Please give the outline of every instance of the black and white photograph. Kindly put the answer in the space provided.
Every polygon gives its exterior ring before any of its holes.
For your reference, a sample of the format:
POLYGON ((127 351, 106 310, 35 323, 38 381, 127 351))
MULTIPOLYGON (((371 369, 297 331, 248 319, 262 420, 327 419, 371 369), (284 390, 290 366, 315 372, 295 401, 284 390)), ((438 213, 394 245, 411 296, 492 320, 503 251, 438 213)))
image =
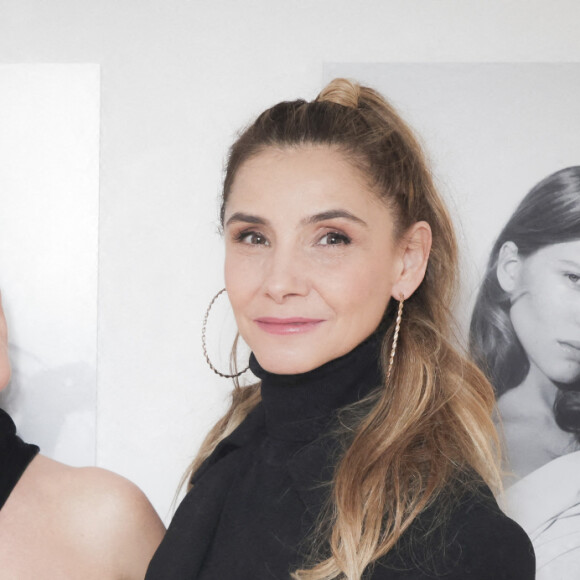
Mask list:
POLYGON ((514 481, 506 493, 519 520, 523 521, 536 547, 536 553, 542 578, 565 578, 580 564, 580 487, 577 482, 580 471, 580 253, 580 166, 571 166, 547 176, 524 197, 494 243, 471 319, 470 344, 473 356, 495 388, 505 441, 507 466, 514 481))

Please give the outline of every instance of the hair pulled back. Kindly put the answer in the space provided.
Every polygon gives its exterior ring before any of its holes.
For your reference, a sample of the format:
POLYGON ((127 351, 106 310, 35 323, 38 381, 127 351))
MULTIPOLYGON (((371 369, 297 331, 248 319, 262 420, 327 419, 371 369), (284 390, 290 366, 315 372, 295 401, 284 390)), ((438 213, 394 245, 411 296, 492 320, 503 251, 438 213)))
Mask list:
MULTIPOLYGON (((530 363, 513 327, 510 316, 511 301, 509 293, 500 286, 497 276, 498 259, 502 246, 511 240, 517 247, 519 256, 525 259, 546 246, 580 239, 580 166, 572 166, 551 174, 540 182, 524 197, 499 235, 492 249, 484 276, 473 311, 470 328, 470 350, 475 361, 488 377, 495 389, 497 397, 521 383, 528 374, 530 363)), ((574 385, 565 385, 565 390, 559 390, 554 405, 555 420, 561 429, 575 434, 580 442, 580 380, 574 385)))
MULTIPOLYGON (((314 543, 320 547, 308 568, 294 572, 295 579, 342 579, 359 580, 367 567, 388 552, 421 511, 435 503, 442 515, 452 500, 454 483, 463 485, 482 477, 493 489, 498 487, 495 431, 490 417, 494 402, 493 390, 481 372, 451 346, 449 305, 453 302, 457 277, 457 250, 454 232, 447 210, 435 188, 424 154, 414 135, 392 107, 378 92, 344 79, 334 79, 312 103, 301 100, 280 103, 262 113, 239 137, 231 148, 225 174, 221 212, 221 223, 237 171, 245 162, 269 148, 328 147, 343 154, 366 177, 372 190, 389 206, 395 221, 397 237, 404 236, 408 227, 420 220, 426 220, 432 229, 433 243, 425 279, 406 303, 391 380, 372 399, 351 409, 354 422, 346 449, 336 467, 329 506, 322 516, 314 543)), ((259 385, 234 389, 231 409, 209 434, 193 467, 194 471, 224 437, 228 435, 260 400, 259 385)), ((387 363, 394 326, 395 303, 391 303, 384 317, 383 368, 387 363)))

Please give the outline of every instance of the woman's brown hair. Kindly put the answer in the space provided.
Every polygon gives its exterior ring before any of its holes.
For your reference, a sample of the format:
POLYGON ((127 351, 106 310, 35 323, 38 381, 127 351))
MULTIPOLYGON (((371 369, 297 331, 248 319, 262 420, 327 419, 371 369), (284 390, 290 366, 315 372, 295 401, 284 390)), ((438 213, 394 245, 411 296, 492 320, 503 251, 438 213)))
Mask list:
MULTIPOLYGON (((491 417, 494 401, 493 389, 480 371, 453 346, 451 307, 457 284, 457 248, 454 230, 446 208, 436 189, 422 149, 411 130, 379 92, 344 79, 334 79, 312 103, 301 100, 280 103, 264 112, 242 132, 230 150, 224 181, 221 220, 238 170, 245 162, 269 148, 328 147, 340 153, 362 172, 370 186, 391 210, 399 238, 415 223, 424 220, 432 227, 433 243, 424 281, 406 303, 391 379, 370 399, 350 410, 350 440, 335 469, 328 507, 323 513, 312 545, 320 547, 305 568, 294 572, 295 579, 314 580, 341 578, 359 580, 368 566, 389 552, 418 515, 428 507, 434 507, 442 520, 459 487, 484 481, 493 489, 499 489, 496 434, 491 417)), ((244 387, 235 385, 230 409, 209 433, 192 467, 192 473, 223 438, 234 430, 260 400, 260 384, 244 387)), ((389 304, 383 323, 382 365, 386 369, 394 328, 394 303, 389 304)))

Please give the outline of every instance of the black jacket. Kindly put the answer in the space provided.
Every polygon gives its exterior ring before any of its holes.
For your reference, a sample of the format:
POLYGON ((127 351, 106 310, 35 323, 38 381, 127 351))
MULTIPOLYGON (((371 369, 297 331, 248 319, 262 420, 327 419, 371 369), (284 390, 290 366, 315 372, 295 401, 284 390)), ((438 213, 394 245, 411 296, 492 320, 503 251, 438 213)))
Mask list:
MULTIPOLYGON (((329 486, 340 451, 338 437, 330 435, 340 409, 363 398, 383 381, 377 360, 381 342, 375 339, 364 342, 348 354, 308 373, 290 376, 273 375, 264 371, 252 356, 250 363, 253 371, 262 381, 262 401, 235 431, 222 441, 194 476, 192 489, 183 500, 148 570, 146 580, 288 580, 292 571, 304 565, 311 549, 312 532, 328 497, 329 486)), ((394 549, 366 572, 365 580, 423 580, 434 578, 453 580, 533 580, 535 563, 530 541, 520 527, 501 512, 487 487, 482 482, 476 491, 457 492, 457 500, 442 526, 433 509, 427 510, 416 519, 394 549)))
MULTIPOLYGON (((243 580, 290 579, 289 569, 295 569, 307 553, 309 545, 284 546, 283 540, 297 531, 292 529, 297 506, 302 509, 298 533, 307 538, 326 499, 326 488, 318 484, 328 479, 329 441, 319 440, 299 450, 287 462, 288 486, 284 491, 267 503, 273 504, 282 496, 292 496, 270 530, 271 541, 264 540, 262 518, 254 510, 252 503, 240 506, 238 517, 245 522, 241 527, 224 509, 232 490, 236 488, 243 464, 251 462, 258 449, 264 450, 264 413, 260 404, 237 430, 224 440, 196 473, 193 481, 194 487, 183 500, 158 551, 151 563, 145 580, 243 580)), ((370 570, 364 580, 424 580, 438 578, 449 580, 533 580, 535 576, 535 558, 530 541, 521 528, 501 512, 490 491, 482 484, 479 492, 459 498, 456 507, 444 525, 433 529, 432 514, 429 510, 418 518, 396 548, 370 570)), ((257 494, 257 501, 265 501, 263 494, 257 494)))

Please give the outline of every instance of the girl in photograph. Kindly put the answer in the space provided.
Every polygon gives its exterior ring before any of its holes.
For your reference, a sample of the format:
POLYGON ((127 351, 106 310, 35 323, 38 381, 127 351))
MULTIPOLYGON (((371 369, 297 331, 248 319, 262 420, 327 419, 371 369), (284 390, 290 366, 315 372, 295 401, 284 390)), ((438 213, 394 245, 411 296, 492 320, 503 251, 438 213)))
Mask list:
POLYGON ((520 203, 494 244, 472 316, 470 336, 471 350, 477 363, 495 387, 505 438, 508 478, 518 481, 506 491, 507 508, 532 537, 538 561, 538 577, 572 579, 580 568, 580 403, 580 166, 560 170, 538 183, 520 203))
POLYGON ((457 246, 449 215, 435 187, 423 153, 410 129, 377 91, 337 78, 313 101, 282 102, 265 111, 238 138, 229 152, 220 216, 225 240, 225 283, 240 334, 251 350, 249 367, 259 382, 243 388, 235 381, 231 407, 206 438, 191 471, 191 485, 148 569, 147 580, 194 579, 429 579, 534 579, 534 554, 523 530, 500 511, 491 492, 500 486, 492 412, 494 403, 493 389, 482 373, 453 347, 450 330, 457 269, 457 246))

